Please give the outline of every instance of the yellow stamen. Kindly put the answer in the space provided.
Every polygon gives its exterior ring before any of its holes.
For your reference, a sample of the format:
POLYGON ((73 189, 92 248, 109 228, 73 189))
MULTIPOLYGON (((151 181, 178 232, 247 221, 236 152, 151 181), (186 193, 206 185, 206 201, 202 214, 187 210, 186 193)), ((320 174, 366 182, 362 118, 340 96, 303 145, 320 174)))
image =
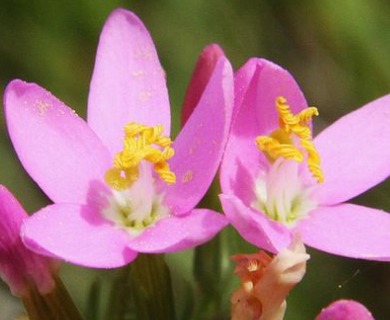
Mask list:
POLYGON ((308 158, 307 159, 308 167, 313 176, 317 179, 318 183, 322 183, 324 180, 324 178, 322 170, 320 166, 320 157, 312 141, 310 140, 301 140, 301 146, 306 150, 308 158))
POLYGON ((106 172, 105 179, 106 183, 114 189, 119 190, 123 190, 128 188, 139 178, 139 165, 142 159, 154 164, 154 169, 159 176, 163 180, 168 184, 176 183, 176 175, 171 171, 167 162, 174 155, 174 151, 171 147, 172 141, 167 137, 162 135, 164 129, 162 125, 151 127, 134 123, 129 123, 124 127, 125 137, 123 141, 124 146, 122 151, 116 154, 114 161, 114 167, 110 169, 106 172), (161 148, 156 148, 156 146, 161 148))
POLYGON ((311 130, 308 123, 314 115, 317 116, 319 115, 317 108, 313 107, 309 107, 303 110, 297 115, 292 114, 292 113, 286 99, 283 97, 277 97, 276 102, 277 110, 279 114, 279 118, 280 128, 288 134, 293 133, 302 139, 312 139, 311 130))
POLYGON ((276 105, 279 116, 279 124, 280 128, 271 133, 270 136, 260 136, 255 139, 259 150, 264 152, 270 161, 274 161, 280 157, 285 159, 294 160, 298 162, 302 162, 306 153, 307 159, 308 167, 313 176, 320 184, 324 179, 320 164, 320 157, 312 141, 312 133, 309 124, 312 117, 318 115, 318 110, 314 107, 310 107, 303 110, 299 113, 295 115, 291 112, 290 107, 284 97, 278 97, 276 100, 276 105), (294 136, 298 138, 300 142, 300 148, 293 144, 294 136))
POLYGON ((274 138, 267 136, 258 136, 256 140, 259 150, 266 152, 267 156, 273 160, 277 159, 278 157, 282 157, 286 159, 290 159, 299 162, 303 162, 303 156, 300 150, 291 144, 280 143, 280 141, 274 138))

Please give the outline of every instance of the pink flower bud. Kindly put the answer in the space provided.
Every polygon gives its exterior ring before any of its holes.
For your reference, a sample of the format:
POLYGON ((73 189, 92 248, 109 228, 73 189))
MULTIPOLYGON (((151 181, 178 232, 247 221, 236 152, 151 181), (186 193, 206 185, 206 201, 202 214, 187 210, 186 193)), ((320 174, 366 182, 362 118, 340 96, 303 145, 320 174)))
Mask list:
POLYGON ((358 302, 351 300, 339 300, 332 303, 327 307, 322 310, 320 314, 316 318, 316 320, 353 320, 357 319, 362 320, 374 320, 374 318, 368 309, 364 306, 358 302))
POLYGON ((31 285, 42 294, 46 294, 53 290, 55 283, 53 276, 55 262, 51 259, 39 255, 27 249, 24 245, 19 235, 21 226, 24 220, 27 216, 26 212, 15 198, 4 186, 0 185, 0 276, 9 286, 14 295, 22 297, 26 295, 31 285))
POLYGON ((183 104, 182 117, 182 127, 184 125, 191 114, 197 105, 210 78, 213 72, 215 66, 217 62, 220 57, 224 56, 223 50, 216 44, 210 44, 204 48, 199 57, 195 68, 193 72, 192 77, 185 96, 183 104))

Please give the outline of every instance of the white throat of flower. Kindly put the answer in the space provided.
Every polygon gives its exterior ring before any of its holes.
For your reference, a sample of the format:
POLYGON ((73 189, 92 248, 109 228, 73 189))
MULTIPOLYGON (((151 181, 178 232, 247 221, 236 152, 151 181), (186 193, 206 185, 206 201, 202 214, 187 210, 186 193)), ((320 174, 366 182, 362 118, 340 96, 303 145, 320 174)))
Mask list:
POLYGON ((264 153, 270 164, 268 171, 259 173, 255 181, 254 190, 255 198, 250 206, 264 213, 270 218, 292 227, 300 219, 304 218, 317 204, 311 197, 312 191, 316 186, 324 180, 323 174, 320 165, 320 158, 312 141, 312 134, 309 122, 314 115, 318 115, 317 109, 313 107, 305 109, 296 115, 292 114, 285 98, 279 96, 276 100, 276 105, 279 116, 279 127, 268 136, 260 136, 256 138, 257 148, 264 153), (312 178, 307 179, 307 171, 311 172, 312 178))
POLYGON ((107 185, 112 189, 112 194, 108 198, 108 204, 102 211, 102 215, 113 222, 117 226, 126 230, 130 235, 135 236, 139 234, 146 228, 154 224, 156 221, 169 215, 169 209, 163 204, 164 194, 156 190, 155 179, 153 175, 153 171, 157 172, 158 177, 168 184, 176 183, 176 175, 171 171, 167 162, 174 154, 174 150, 171 147, 171 139, 162 135, 163 127, 161 126, 150 127, 133 123, 129 123, 125 128, 125 137, 123 141, 124 149, 115 156, 114 161, 114 166, 106 172, 105 178, 107 185))
POLYGON ((156 221, 169 215, 169 209, 163 204, 164 194, 160 194, 156 191, 151 165, 147 163, 143 163, 140 167, 138 180, 134 182, 130 188, 123 190, 112 190, 112 194, 108 199, 108 205, 102 211, 102 215, 114 223, 117 227, 125 229, 130 235, 135 236, 139 235, 144 229, 154 224, 156 221))
POLYGON ((265 213, 271 219, 280 222, 289 226, 293 226, 297 220, 305 217, 309 211, 316 207, 316 203, 311 196, 312 191, 315 186, 306 183, 299 171, 299 162, 279 158, 271 166, 268 172, 264 172, 260 173, 255 181, 255 200, 250 205, 255 209, 265 213))

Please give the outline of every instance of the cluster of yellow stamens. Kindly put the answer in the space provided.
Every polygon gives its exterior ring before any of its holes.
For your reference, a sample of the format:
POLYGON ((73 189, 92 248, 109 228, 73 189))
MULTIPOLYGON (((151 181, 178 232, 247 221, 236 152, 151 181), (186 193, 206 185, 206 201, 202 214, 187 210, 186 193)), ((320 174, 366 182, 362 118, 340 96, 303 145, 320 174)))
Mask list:
POLYGON ((279 128, 271 133, 270 136, 260 136, 255 139, 259 150, 265 152, 270 161, 274 161, 279 157, 300 162, 304 161, 304 150, 306 153, 308 167, 313 176, 320 184, 324 179, 320 164, 320 157, 312 141, 312 134, 309 122, 313 116, 317 116, 318 112, 317 108, 313 107, 306 108, 296 115, 292 113, 285 97, 278 97, 276 100, 276 105, 279 116, 279 128), (294 136, 298 138, 300 142, 300 147, 294 146, 294 136))
POLYGON ((108 170, 105 175, 105 180, 108 185, 117 190, 124 190, 130 187, 139 177, 139 165, 142 159, 154 164, 154 169, 161 179, 165 181, 168 185, 176 182, 176 176, 170 169, 167 161, 174 155, 174 151, 171 147, 172 142, 170 138, 162 135, 164 129, 162 125, 151 127, 134 123, 129 123, 124 127, 125 137, 123 141, 124 148, 121 152, 117 153, 114 159, 114 167, 108 170))

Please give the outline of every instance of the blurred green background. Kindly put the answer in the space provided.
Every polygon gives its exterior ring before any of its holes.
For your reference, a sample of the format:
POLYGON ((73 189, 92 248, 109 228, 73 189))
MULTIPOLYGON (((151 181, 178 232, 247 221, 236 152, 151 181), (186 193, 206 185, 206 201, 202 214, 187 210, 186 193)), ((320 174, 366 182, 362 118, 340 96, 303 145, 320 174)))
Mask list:
MULTIPOLYGON (((341 116, 390 91, 390 6, 388 0, 257 1, 221 0, 114 1, 91 0, 69 1, 19 0, 3 1, 0 6, 0 93, 11 79, 17 78, 38 83, 49 90, 81 115, 85 116, 89 81, 93 68, 95 52, 100 31, 110 11, 119 6, 134 11, 144 22, 153 37, 163 66, 166 71, 173 115, 173 136, 178 132, 181 103, 197 56, 205 45, 214 42, 220 44, 236 69, 252 56, 265 57, 285 67, 294 75, 310 103, 320 108, 320 118, 315 120, 317 131, 341 116)), ((335 299, 344 298, 355 299, 365 304, 377 319, 387 319, 390 314, 390 264, 342 258, 311 250, 307 276, 289 297, 286 319, 313 319, 320 309, 335 299)), ((49 202, 20 167, 10 144, 2 111, 0 115, 0 182, 8 187, 17 196, 28 211, 33 212, 49 202)), ((102 289, 102 301, 106 295, 108 283, 115 277, 116 271, 88 270, 64 264, 62 275, 66 284, 81 310, 87 313, 87 298, 92 282, 102 289)), ((216 281, 217 292, 223 292, 221 304, 214 308, 219 316, 212 319, 228 319, 228 298, 236 280, 230 282, 232 265, 226 258, 225 278, 212 277, 206 281, 216 281)), ((185 285, 177 285, 177 294, 192 281, 192 252, 173 255, 169 260, 175 275, 175 281, 185 280, 185 285)), ((383 209, 390 212, 389 181, 357 198, 353 202, 383 209)), ((253 253, 256 249, 245 245, 232 230, 227 229, 218 240, 226 246, 228 253, 243 249, 253 253)), ((177 310, 181 319, 187 319, 184 313, 193 296, 178 294, 177 310)), ((217 203, 205 203, 215 207, 217 203)), ((7 291, 3 284, 0 289, 7 291)))

